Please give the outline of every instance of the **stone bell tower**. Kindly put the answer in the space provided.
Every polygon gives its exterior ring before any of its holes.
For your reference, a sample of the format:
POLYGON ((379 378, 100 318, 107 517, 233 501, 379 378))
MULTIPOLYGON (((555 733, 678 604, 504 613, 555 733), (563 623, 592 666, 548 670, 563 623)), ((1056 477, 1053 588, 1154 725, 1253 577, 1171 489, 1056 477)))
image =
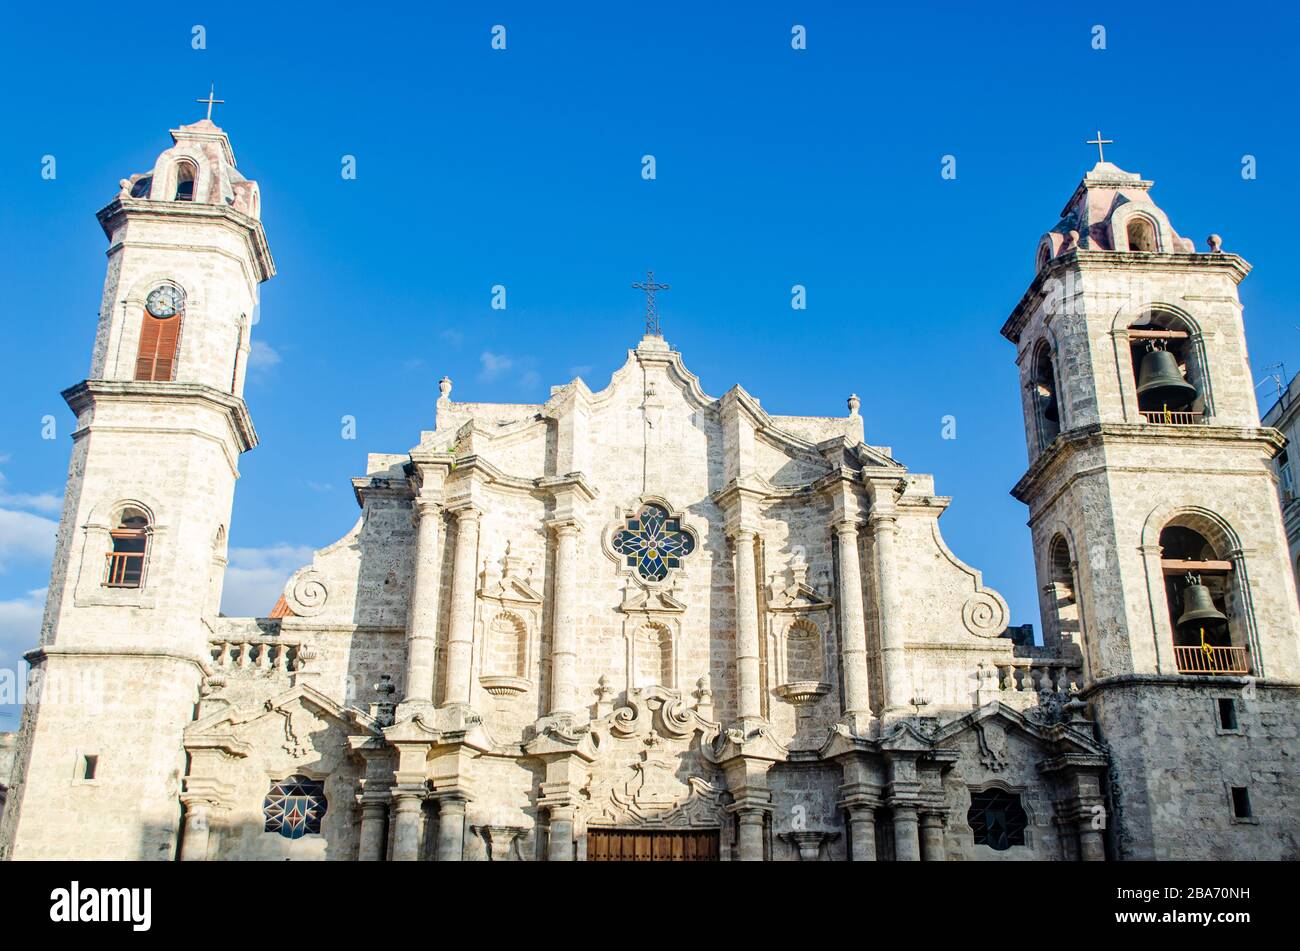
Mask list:
POLYGON ((1036 276, 1001 331, 1016 347, 1030 468, 1012 491, 1029 509, 1046 641, 1076 643, 1084 656, 1084 696, 1113 755, 1108 847, 1116 858, 1294 857, 1297 823, 1292 806, 1299 777, 1283 746, 1295 730, 1300 617, 1270 460, 1284 445, 1279 433, 1260 426, 1237 288, 1251 267, 1211 235, 1208 252, 1198 252, 1150 199, 1151 183, 1102 160, 1087 173, 1063 209, 1060 222, 1039 240, 1036 276))
POLYGON ((239 173, 228 136, 208 118, 171 131, 174 144, 160 155, 152 171, 122 180, 119 194, 97 214, 109 242, 107 273, 88 379, 62 393, 76 417, 70 466, 40 643, 27 657, 42 692, 25 710, 14 782, 0 834, 0 856, 15 858, 169 859, 176 851, 184 758, 180 731, 192 718, 208 653, 209 620, 217 614, 239 456, 258 441, 242 396, 252 320, 261 285, 275 270, 261 223, 258 187, 239 173))

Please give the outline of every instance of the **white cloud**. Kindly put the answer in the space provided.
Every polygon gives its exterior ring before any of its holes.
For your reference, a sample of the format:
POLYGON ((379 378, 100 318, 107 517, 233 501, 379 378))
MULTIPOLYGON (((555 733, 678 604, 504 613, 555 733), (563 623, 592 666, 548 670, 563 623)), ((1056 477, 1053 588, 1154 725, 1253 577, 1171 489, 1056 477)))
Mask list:
POLYGON ((458 346, 464 341, 464 334, 453 329, 445 329, 438 334, 442 340, 452 346, 458 346))
POLYGON ((310 490, 320 493, 327 493, 333 491, 333 485, 329 483, 325 483, 308 480, 305 483, 310 490))
MULTIPOLYGON (((9 493, 4 489, 4 485, 7 480, 3 472, 0 472, 0 506, 8 506, 21 509, 30 509, 43 512, 56 513, 60 511, 62 504, 62 496, 49 492, 33 494, 23 493, 9 493)), ((0 455, 0 465, 8 461, 11 457, 7 455, 0 455)))
POLYGON ((56 521, 32 513, 0 508, 0 539, 4 540, 0 548, 0 572, 7 563, 27 558, 42 560, 51 559, 54 549, 58 526, 56 521))
POLYGON ((266 370, 280 363, 282 358, 276 350, 264 341, 255 340, 252 344, 249 356, 249 368, 253 370, 266 370))
POLYGON ((488 382, 496 380, 503 374, 511 370, 515 363, 514 359, 506 355, 493 353, 489 351, 485 351, 479 356, 482 367, 479 377, 482 381, 488 382))
POLYGON ((311 562, 314 550, 308 546, 280 544, 262 548, 231 548, 223 587, 222 612, 231 617, 264 617, 268 615, 283 591, 284 586, 290 575, 300 567, 311 562))
POLYGON ((27 494, 11 494, 0 491, 0 506, 12 506, 16 508, 29 509, 50 513, 56 513, 60 511, 62 504, 62 497, 51 493, 27 494))
POLYGON ((580 365, 569 368, 568 373, 571 379, 577 377, 587 377, 592 371, 592 366, 588 365, 580 365))
MULTIPOLYGON (((15 681, 21 680, 21 674, 24 669, 23 653, 37 646, 45 602, 46 588, 32 589, 16 598, 0 601, 0 669, 13 672, 15 681)), ((12 728, 8 723, 0 725, 0 730, 12 728)))

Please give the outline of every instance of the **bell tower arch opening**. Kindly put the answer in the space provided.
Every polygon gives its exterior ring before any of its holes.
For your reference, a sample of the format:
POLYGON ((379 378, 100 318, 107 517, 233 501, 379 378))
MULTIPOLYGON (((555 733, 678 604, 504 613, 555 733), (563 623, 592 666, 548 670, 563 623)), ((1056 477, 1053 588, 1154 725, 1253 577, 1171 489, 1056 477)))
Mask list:
POLYGON ((1136 215, 1127 222, 1126 233, 1129 250, 1143 252, 1155 252, 1159 250, 1157 240, 1157 232, 1154 223, 1147 217, 1140 215, 1136 215))
POLYGON ((1231 544, 1223 534, 1194 515, 1184 514, 1174 518, 1161 531, 1159 537, 1166 609, 1173 636, 1175 660, 1180 673, 1248 673, 1250 669, 1247 635, 1249 606, 1238 590, 1236 564, 1225 557, 1231 544))
POLYGON ((1203 423, 1207 412, 1209 381, 1199 334, 1190 320, 1172 311, 1161 309, 1149 309, 1128 327, 1130 353, 1140 417, 1147 422, 1184 425, 1203 423))
POLYGON ((1031 395, 1039 450, 1045 449, 1061 432, 1060 408, 1057 393, 1057 382, 1051 347, 1044 339, 1038 343, 1034 351, 1032 370, 1031 395))

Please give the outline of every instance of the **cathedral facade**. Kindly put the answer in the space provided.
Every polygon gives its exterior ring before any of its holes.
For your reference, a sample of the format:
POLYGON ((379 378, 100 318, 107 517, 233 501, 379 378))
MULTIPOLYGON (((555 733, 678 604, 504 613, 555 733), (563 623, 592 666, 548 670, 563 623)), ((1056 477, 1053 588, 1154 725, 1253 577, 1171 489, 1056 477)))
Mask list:
POLYGON ((258 185, 239 174, 227 135, 208 119, 172 131, 174 144, 98 213, 111 248, 90 377, 63 393, 78 420, 41 641, 27 656, 45 689, 25 710, 0 832, 2 858, 454 860, 1066 860, 1295 857, 1300 617, 1270 461, 1284 440, 1259 424, 1236 287, 1250 267, 1218 244, 1199 254, 1149 199, 1150 183, 1103 162, 1089 172, 1039 247, 1036 275, 1002 330, 1016 347, 1031 465, 1013 491, 1028 506, 1044 613, 1041 643, 1008 626, 1007 603, 945 545, 939 523, 949 500, 866 435, 855 395, 841 416, 775 416, 741 386, 710 396, 661 334, 647 333, 601 389, 575 378, 539 404, 460 403, 444 378, 432 426, 406 451, 373 453, 353 485, 360 512, 354 528, 290 577, 270 618, 230 618, 218 613, 238 459, 258 442, 242 393, 258 286, 276 272, 260 219, 258 185))

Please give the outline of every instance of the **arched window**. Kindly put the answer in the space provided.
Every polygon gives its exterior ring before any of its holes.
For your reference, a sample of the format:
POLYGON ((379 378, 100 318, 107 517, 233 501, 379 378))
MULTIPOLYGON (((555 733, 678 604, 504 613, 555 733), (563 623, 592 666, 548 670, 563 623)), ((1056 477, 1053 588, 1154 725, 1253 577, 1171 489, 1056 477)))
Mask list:
POLYGON ((1065 537, 1058 534, 1052 540, 1049 551, 1051 579, 1049 596, 1055 611, 1056 632, 1062 640, 1078 642, 1080 633, 1080 618, 1071 553, 1065 537))
POLYGON ((1156 234, 1156 230, 1150 219, 1140 216, 1135 216, 1129 220, 1126 230, 1129 250, 1134 251, 1153 252, 1158 250, 1156 234))
POLYGON ((197 177, 197 169, 192 163, 184 161, 177 164, 176 173, 176 191, 174 197, 174 201, 185 201, 190 202, 194 201, 194 195, 195 181, 197 177))
POLYGON ((1039 248, 1036 261, 1036 272, 1040 272, 1051 260, 1051 249, 1045 241, 1039 248))
POLYGON ((175 285, 163 285, 154 289, 147 298, 141 326, 140 339, 134 378, 138 381, 171 381, 174 377, 184 311, 184 293, 175 285))
POLYGON ((106 556, 107 561, 104 585, 108 587, 127 588, 138 588, 142 586, 148 555, 150 524, 148 515, 141 509, 127 505, 122 511, 116 522, 116 526, 110 530, 111 547, 106 556))
POLYGON ((1178 314, 1162 310, 1152 310, 1128 328, 1131 359, 1140 415, 1147 422, 1171 425, 1204 424, 1207 406, 1208 378, 1203 351, 1193 338, 1194 327, 1178 314))
POLYGON ((1201 529, 1217 535, 1213 527, 1195 524, 1203 520, 1188 516, 1178 518, 1161 531, 1159 538, 1168 617, 1173 634, 1175 661, 1180 672, 1198 674, 1249 673, 1249 661, 1243 638, 1245 608, 1237 592, 1234 566, 1201 529))
POLYGON ((1056 379, 1050 346, 1044 341, 1040 341, 1036 349, 1032 365, 1032 377, 1031 390, 1035 419, 1035 426, 1040 450, 1045 448, 1060 434, 1060 409, 1056 391, 1056 379))
POLYGON ((324 782, 300 775, 294 775, 273 785, 264 801, 264 831, 279 834, 289 839, 297 839, 309 834, 320 834, 323 817, 327 811, 328 805, 324 790, 324 782))
POLYGON ((820 633, 816 625, 807 619, 801 618, 791 624, 785 635, 785 652, 786 678, 790 683, 815 682, 822 680, 822 654, 820 633))
POLYGON ((665 626, 657 623, 649 623, 639 629, 635 637, 635 666, 637 687, 660 686, 675 688, 673 672, 673 640, 671 631, 665 626))

